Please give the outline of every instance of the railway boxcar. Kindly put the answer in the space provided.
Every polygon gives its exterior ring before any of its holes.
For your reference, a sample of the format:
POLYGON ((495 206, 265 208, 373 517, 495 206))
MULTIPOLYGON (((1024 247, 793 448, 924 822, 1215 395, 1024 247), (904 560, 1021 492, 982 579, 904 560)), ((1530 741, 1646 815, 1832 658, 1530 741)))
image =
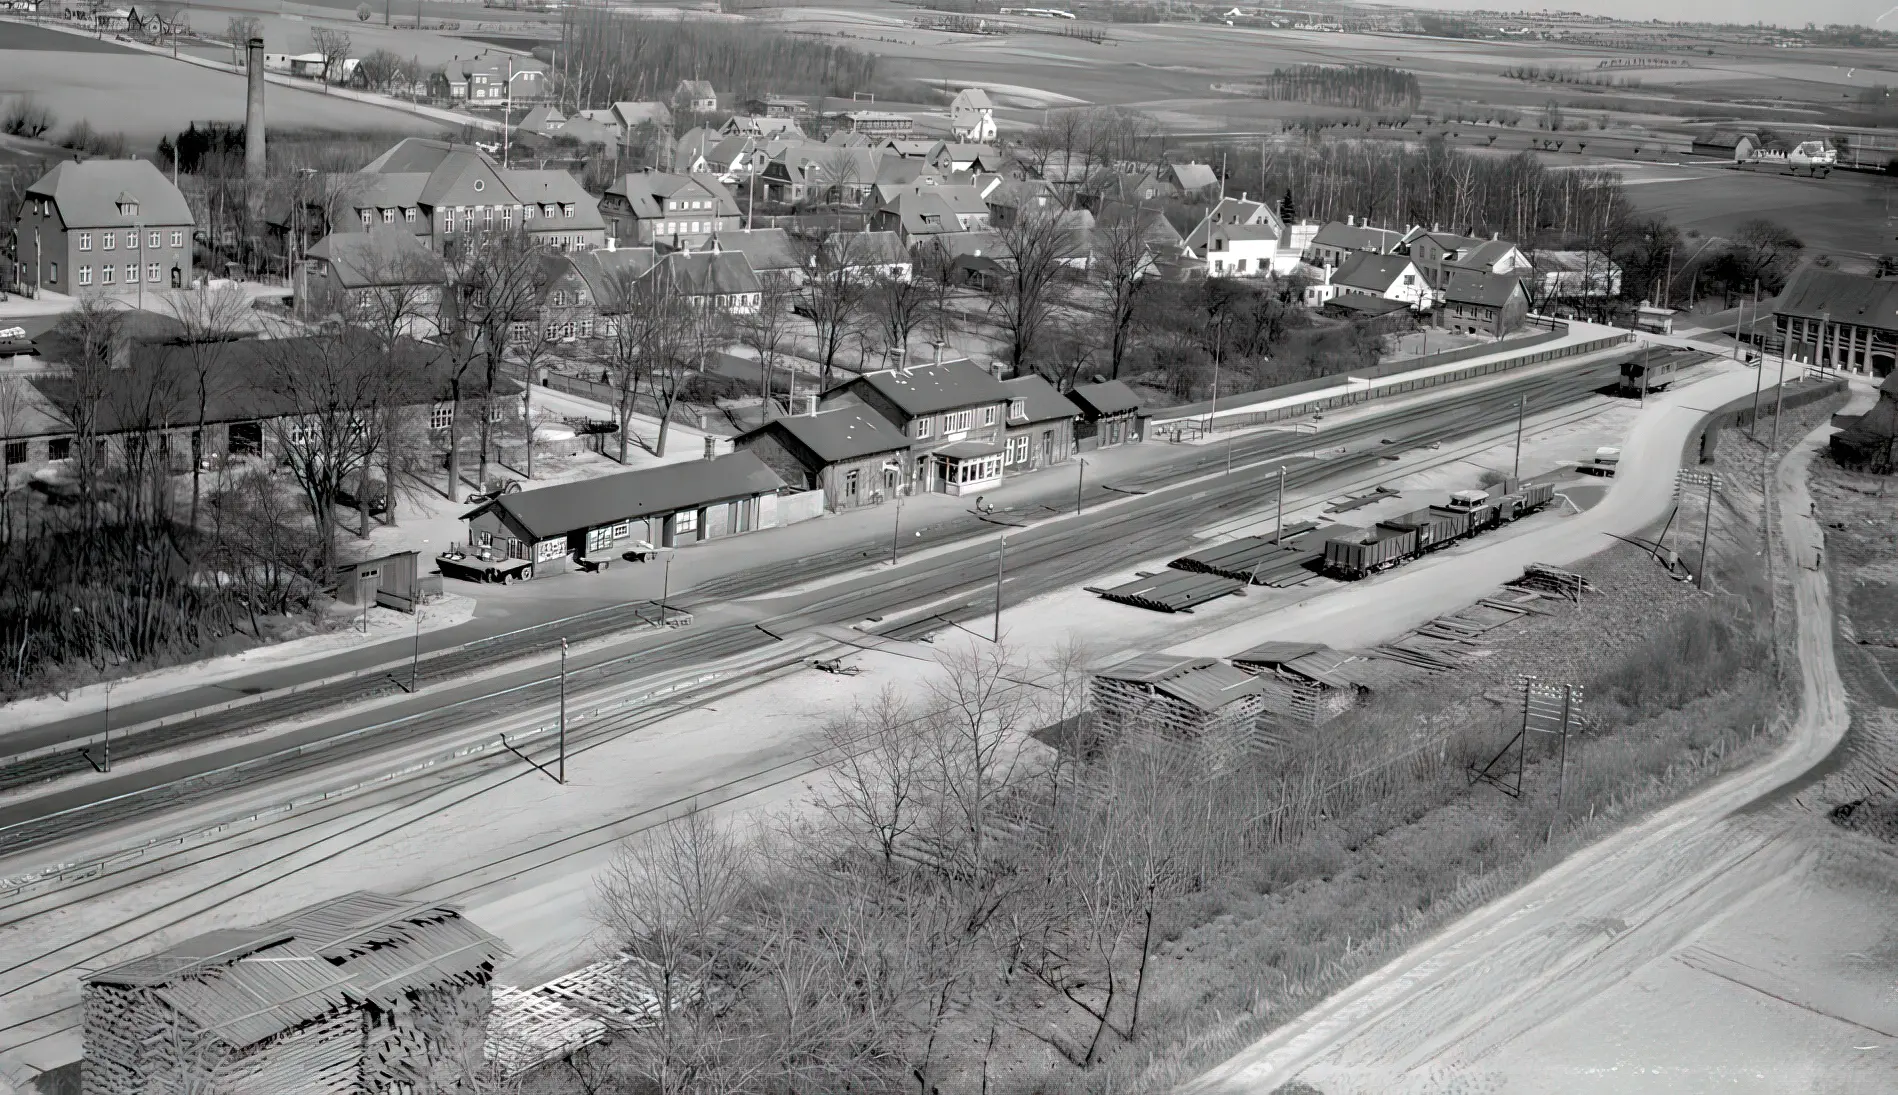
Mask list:
POLYGON ((1659 354, 1643 354, 1622 363, 1618 391, 1620 395, 1627 396, 1640 396, 1644 391, 1651 392, 1664 390, 1673 383, 1677 375, 1683 355, 1669 351, 1659 354))
POLYGON ((1469 512, 1431 507, 1380 523, 1394 528, 1414 530, 1417 536, 1416 547, 1418 551, 1427 551, 1467 534, 1470 528, 1470 516, 1469 512))
POLYGON ((1415 554, 1417 541, 1416 530, 1381 524, 1369 529, 1340 529, 1325 545, 1325 569, 1343 577, 1355 579, 1400 563, 1415 554))

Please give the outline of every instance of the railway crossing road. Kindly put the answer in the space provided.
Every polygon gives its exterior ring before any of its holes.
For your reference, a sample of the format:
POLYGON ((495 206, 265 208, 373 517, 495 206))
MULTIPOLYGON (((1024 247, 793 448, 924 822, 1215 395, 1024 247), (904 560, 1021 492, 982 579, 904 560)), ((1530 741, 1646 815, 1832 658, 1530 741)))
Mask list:
MULTIPOLYGON (((1802 699, 1786 743, 1768 761, 1732 775, 1574 855, 1521 889, 1482 907, 1180 1089, 1184 1095, 1263 1095, 1298 1077, 1328 1094, 1463 1091, 1572 1090, 1550 1076, 1509 1076, 1495 1070, 1499 1050, 1679 948, 1701 928, 1763 890, 1808 854, 1784 815, 1742 808, 1790 784, 1825 759, 1841 740, 1849 717, 1834 657, 1832 607, 1824 571, 1788 566, 1794 586, 1802 699)), ((1644 426, 1624 452, 1622 468, 1643 474, 1618 481, 1608 497, 1623 520, 1663 510, 1690 416, 1671 412, 1644 426)), ((1809 558, 1821 540, 1805 488, 1805 468, 1832 428, 1826 425, 1811 433, 1778 467, 1783 559, 1809 558)), ((1589 1090, 1684 1091, 1679 1076, 1622 1069, 1589 1090)), ((1711 408, 1734 397, 1728 390, 1751 375, 1731 374, 1673 395, 1680 407, 1711 408)), ((1349 623, 1327 604, 1313 622, 1348 631, 1349 623)), ((1572 559, 1600 545, 1590 537, 1570 547, 1572 559)), ((1426 597, 1407 598, 1403 611, 1425 611, 1426 597)))

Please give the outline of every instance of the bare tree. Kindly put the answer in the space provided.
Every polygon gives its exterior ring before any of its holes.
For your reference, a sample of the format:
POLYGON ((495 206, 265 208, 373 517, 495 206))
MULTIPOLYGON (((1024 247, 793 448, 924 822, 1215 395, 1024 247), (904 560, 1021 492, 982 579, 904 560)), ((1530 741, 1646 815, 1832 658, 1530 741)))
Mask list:
POLYGON ((934 288, 925 279, 913 276, 905 278, 883 273, 871 281, 868 306, 884 345, 900 351, 906 359, 914 334, 929 322, 934 288))
POLYGON ((998 231, 1001 269, 989 289, 990 303, 1007 343, 1008 360, 1017 370, 1027 368, 1031 357, 1038 348, 1046 325, 1065 297, 1066 264, 1078 255, 1073 232, 1058 215, 1037 209, 1026 209, 998 231))
POLYGON ((1152 259, 1147 237, 1147 216, 1160 214, 1139 205, 1103 209, 1090 236, 1092 259, 1090 266, 1093 282, 1101 294, 1107 335, 1105 339, 1110 377, 1117 379, 1133 339, 1140 292, 1151 269, 1152 259))
POLYGON ((802 303, 815 328, 817 356, 820 367, 820 391, 829 389, 836 358, 862 318, 868 286, 859 269, 861 246, 853 233, 827 233, 814 240, 811 274, 802 288, 802 303))
POLYGON ((523 231, 504 231, 467 240, 454 264, 455 300, 451 322, 457 364, 450 378, 452 407, 450 422, 450 498, 454 496, 459 477, 459 419, 468 381, 478 375, 483 398, 479 426, 478 482, 486 488, 499 409, 494 402, 504 387, 500 382, 511 351, 522 348, 544 349, 541 309, 550 285, 559 274, 544 247, 523 231))
POLYGON ((899 844, 923 824, 924 795, 930 759, 921 717, 893 687, 886 687, 867 703, 856 705, 847 714, 824 725, 824 739, 832 758, 827 790, 820 794, 818 802, 848 838, 868 843, 887 870, 894 866, 899 844))
POLYGON ((163 305, 180 326, 185 360, 189 370, 189 398, 194 417, 191 437, 192 485, 188 524, 196 528, 200 509, 205 455, 205 435, 210 403, 230 389, 234 379, 224 375, 222 368, 232 342, 244 330, 246 317, 252 313, 244 292, 235 285, 226 284, 171 292, 163 305))
POLYGON ((797 296, 797 290, 789 275, 778 271, 767 271, 759 276, 760 290, 757 310, 738 318, 737 329, 744 344, 758 354, 761 374, 760 393, 767 418, 774 401, 772 385, 777 365, 791 339, 794 318, 792 308, 797 296))
POLYGON ((251 38, 262 37, 262 23, 259 17, 252 15, 242 15, 229 17, 225 36, 232 49, 232 65, 237 66, 243 65, 248 42, 251 38))
POLYGON ((322 55, 323 61, 322 79, 326 85, 340 80, 342 75, 341 68, 348 57, 352 45, 351 36, 347 30, 324 27, 312 28, 311 37, 313 49, 322 55))

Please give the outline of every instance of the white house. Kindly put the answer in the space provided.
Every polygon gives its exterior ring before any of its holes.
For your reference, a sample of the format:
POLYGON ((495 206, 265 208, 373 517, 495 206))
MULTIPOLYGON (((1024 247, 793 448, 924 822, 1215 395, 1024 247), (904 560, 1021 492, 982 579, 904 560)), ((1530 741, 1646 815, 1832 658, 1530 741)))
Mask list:
POLYGON ((1278 262, 1279 247, 1285 229, 1273 209, 1265 203, 1248 200, 1242 196, 1220 200, 1186 238, 1186 244, 1205 265, 1205 272, 1210 276, 1258 277, 1272 274, 1278 262))
POLYGON ((1331 280, 1338 290, 1338 295, 1357 294, 1400 302, 1420 311, 1432 298, 1431 290, 1421 270, 1409 256, 1399 254, 1383 255, 1359 253, 1349 258, 1337 270, 1331 280))
POLYGON ((1599 251, 1540 251, 1532 259, 1538 300, 1618 297, 1622 291, 1622 268, 1611 257, 1599 251))
POLYGON ((997 129, 993 114, 993 106, 985 90, 978 88, 968 88, 959 92, 952 102, 950 110, 951 127, 957 142, 973 144, 988 143, 997 137, 997 129))

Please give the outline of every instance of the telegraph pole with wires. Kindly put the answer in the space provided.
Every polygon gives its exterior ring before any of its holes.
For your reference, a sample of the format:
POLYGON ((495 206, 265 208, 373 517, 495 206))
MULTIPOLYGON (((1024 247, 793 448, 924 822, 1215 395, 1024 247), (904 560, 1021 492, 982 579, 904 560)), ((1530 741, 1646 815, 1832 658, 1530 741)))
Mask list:
POLYGON ((1513 478, 1520 478, 1520 461, 1523 432, 1526 409, 1526 393, 1519 396, 1518 419, 1515 442, 1515 452, 1513 478))
POLYGON ((565 785, 565 776, 567 709, 566 697, 568 642, 564 636, 561 641, 560 672, 560 698, 559 702, 557 783, 565 785))
POLYGON ((998 550, 998 562, 994 606, 993 633, 993 642, 1000 644, 1000 622, 1004 577, 1006 542, 1006 532, 1000 536, 998 550))
POLYGON ((1677 492, 1684 502, 1688 488, 1703 487, 1706 493, 1700 556, 1696 576, 1696 588, 1705 591, 1706 575, 1709 569, 1708 553, 1713 495, 1719 486, 1719 477, 1717 473, 1683 470, 1678 474, 1677 492))

